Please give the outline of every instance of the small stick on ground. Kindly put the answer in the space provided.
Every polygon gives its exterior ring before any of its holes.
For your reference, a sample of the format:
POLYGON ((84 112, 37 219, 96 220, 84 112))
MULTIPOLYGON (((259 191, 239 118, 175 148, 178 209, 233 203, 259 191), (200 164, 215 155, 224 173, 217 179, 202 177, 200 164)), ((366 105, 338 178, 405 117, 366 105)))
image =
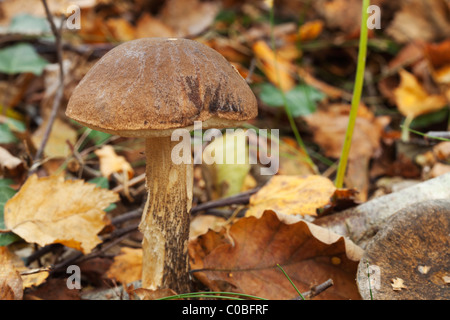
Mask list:
MULTIPOLYGON (((62 22, 59 30, 58 30, 53 20, 53 17, 50 11, 46 0, 42 0, 45 9, 46 15, 50 25, 52 32, 55 37, 56 50, 58 63, 59 67, 59 83, 57 91, 55 95, 50 116, 48 120, 47 124, 42 141, 38 149, 34 158, 35 164, 39 162, 44 152, 45 147, 47 143, 59 108, 61 104, 62 99, 64 90, 64 74, 62 58, 62 52, 61 29, 63 25, 62 22)), ((34 173, 37 169, 37 165, 33 165, 30 170, 30 174, 34 173)))
POLYGON ((192 208, 190 212, 192 214, 210 209, 217 208, 225 206, 240 204, 248 204, 251 196, 259 190, 259 187, 251 190, 232 196, 226 198, 215 200, 203 203, 192 208))
MULTIPOLYGON (((333 286, 334 283, 333 283, 332 279, 328 279, 328 280, 318 285, 312 287, 309 291, 302 293, 303 297, 307 300, 309 300, 313 298, 326 290, 332 286, 333 286)), ((293 299, 295 300, 301 300, 303 299, 299 296, 295 298, 293 299)))

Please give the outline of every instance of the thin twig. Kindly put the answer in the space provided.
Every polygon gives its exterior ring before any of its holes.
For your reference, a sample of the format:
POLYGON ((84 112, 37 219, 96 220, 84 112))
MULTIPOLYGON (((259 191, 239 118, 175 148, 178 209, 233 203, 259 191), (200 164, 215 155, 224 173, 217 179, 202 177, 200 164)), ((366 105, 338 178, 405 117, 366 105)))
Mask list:
POLYGON ((118 243, 122 241, 130 233, 138 230, 138 224, 134 224, 123 228, 115 230, 99 244, 97 246, 91 254, 84 256, 82 252, 77 252, 67 258, 56 265, 52 266, 51 271, 53 273, 57 272, 63 269, 72 264, 83 261, 87 259, 90 259, 101 254, 106 250, 118 243))
MULTIPOLYGON (((309 300, 323 292, 332 286, 333 286, 334 283, 333 283, 332 279, 328 279, 328 280, 318 285, 312 287, 309 291, 302 293, 302 295, 304 298, 309 300)), ((303 299, 299 296, 295 298, 293 299, 295 300, 301 300, 303 299)))
POLYGON ((257 188, 232 196, 225 198, 206 202, 196 206, 191 209, 191 214, 192 214, 214 208, 238 204, 248 204, 251 196, 252 195, 257 192, 261 188, 257 188))
POLYGON ((139 208, 134 210, 133 210, 119 215, 111 219, 111 224, 116 225, 120 224, 126 221, 128 221, 134 219, 140 218, 142 215, 143 208, 139 208))
POLYGON ((25 259, 25 265, 29 265, 36 260, 39 259, 44 255, 62 246, 61 244, 49 244, 51 245, 47 245, 35 251, 29 256, 25 259))
MULTIPOLYGON (((46 13, 47 19, 49 22, 52 32, 55 37, 55 43, 57 51, 57 57, 59 68, 59 83, 57 91, 55 95, 50 116, 47 123, 47 126, 44 133, 42 141, 38 149, 34 158, 34 162, 37 163, 39 162, 43 154, 45 147, 47 143, 59 108, 61 104, 62 99, 64 90, 64 75, 63 64, 62 51, 61 30, 63 25, 62 21, 59 31, 54 22, 53 17, 50 11, 46 0, 42 0, 46 13)), ((32 166, 30 173, 36 172, 34 171, 37 170, 37 166, 32 166)))
MULTIPOLYGON (((145 173, 142 174, 128 181, 128 187, 130 187, 141 182, 145 180, 145 173)), ((124 190, 124 185, 122 184, 112 189, 112 191, 118 193, 124 190)))

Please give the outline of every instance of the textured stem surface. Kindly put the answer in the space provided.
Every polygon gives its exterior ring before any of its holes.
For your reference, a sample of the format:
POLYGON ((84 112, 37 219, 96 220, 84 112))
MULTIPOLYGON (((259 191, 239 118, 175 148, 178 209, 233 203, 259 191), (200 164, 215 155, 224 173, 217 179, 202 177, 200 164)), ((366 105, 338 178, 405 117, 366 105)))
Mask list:
POLYGON ((176 141, 172 142, 170 137, 164 137, 150 138, 146 140, 146 182, 148 190, 148 197, 139 230, 143 233, 143 265, 142 284, 144 288, 152 289, 163 288, 170 288, 178 293, 189 292, 189 284, 188 242, 189 234, 189 211, 192 204, 193 164, 174 164, 171 158, 172 147, 181 142, 176 141))

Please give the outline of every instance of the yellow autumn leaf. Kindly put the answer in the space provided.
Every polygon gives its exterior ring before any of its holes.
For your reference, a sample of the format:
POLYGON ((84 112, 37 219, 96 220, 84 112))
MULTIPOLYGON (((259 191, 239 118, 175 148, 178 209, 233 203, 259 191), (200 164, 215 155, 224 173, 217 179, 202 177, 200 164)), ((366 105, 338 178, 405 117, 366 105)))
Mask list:
POLYGON ((34 269, 30 269, 26 267, 24 261, 17 255, 13 252, 6 250, 1 251, 0 247, 0 255, 4 255, 3 259, 7 258, 8 261, 20 275, 23 289, 30 288, 34 286, 38 286, 45 282, 45 281, 49 275, 49 269, 45 267, 38 268, 34 269))
MULTIPOLYGON (((50 135, 44 150, 45 155, 52 158, 65 158, 71 154, 71 151, 69 147, 68 142, 70 142, 73 146, 77 140, 77 132, 70 126, 61 120, 56 118, 53 125, 50 135)), ((34 145, 38 147, 41 143, 44 136, 47 125, 47 122, 44 122, 34 133, 31 138, 34 145)))
POLYGON ((328 204, 336 189, 333 183, 328 179, 319 175, 301 176, 278 175, 271 178, 269 182, 250 198, 249 208, 246 213, 246 216, 253 216, 260 217, 265 210, 272 210, 278 213, 289 215, 293 214, 304 215, 316 215, 316 210, 328 204))
POLYGON ((142 273, 142 260, 143 254, 141 248, 136 249, 125 247, 121 248, 120 254, 115 257, 113 263, 110 267, 107 273, 107 278, 114 279, 123 284, 127 284, 141 279, 142 273))
POLYGON ((320 20, 313 20, 315 21, 311 21, 307 22, 300 26, 298 33, 298 37, 300 41, 304 41, 313 40, 317 38, 321 33, 323 29, 324 25, 324 22, 320 20))
POLYGON ((261 40, 256 42, 253 46, 253 51, 256 57, 261 61, 264 74, 266 75, 271 82, 285 92, 291 90, 295 85, 295 81, 291 75, 291 70, 293 67, 290 62, 276 55, 268 45, 263 41, 261 40))
POLYGON ((31 175, 27 180, 16 195, 5 204, 4 219, 6 227, 30 243, 36 243, 42 246, 54 243, 60 243, 88 254, 101 240, 96 236, 106 224, 104 208, 119 200, 118 195, 114 192, 96 187, 96 185, 79 180, 64 180, 63 176, 54 176, 39 178, 35 175, 31 175))
POLYGON ((117 155, 112 146, 108 145, 104 145, 101 149, 96 150, 95 153, 98 157, 100 162, 100 171, 104 177, 108 178, 114 173, 118 173, 127 172, 128 178, 132 178, 134 174, 133 168, 127 160, 122 156, 117 155))
POLYGON ((447 103, 446 98, 441 95, 434 95, 428 94, 424 88, 419 82, 414 75, 404 70, 400 70, 400 75, 401 79, 399 87, 394 90, 394 93, 398 110, 405 116, 412 119, 424 114, 442 109, 447 103))
POLYGON ((14 267, 13 261, 14 255, 9 251, 7 247, 0 247, 0 300, 21 300, 23 296, 23 287, 22 280, 20 276, 19 271, 14 267))

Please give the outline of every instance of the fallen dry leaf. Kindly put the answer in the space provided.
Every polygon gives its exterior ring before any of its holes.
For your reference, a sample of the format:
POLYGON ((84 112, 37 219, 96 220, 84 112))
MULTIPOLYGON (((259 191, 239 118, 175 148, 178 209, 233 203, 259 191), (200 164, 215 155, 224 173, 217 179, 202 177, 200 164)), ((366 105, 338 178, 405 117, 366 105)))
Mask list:
POLYGON ((128 284, 135 281, 140 280, 142 275, 142 249, 140 248, 135 249, 126 247, 122 247, 119 255, 115 256, 113 264, 110 267, 107 273, 107 278, 114 279, 123 284, 128 284))
POLYGON ((69 289, 67 285, 67 279, 61 278, 49 278, 46 282, 37 288, 30 292, 25 294, 24 299, 25 300, 81 300, 80 295, 80 289, 69 289))
POLYGON ((432 41, 448 37, 450 33, 450 21, 448 20, 449 8, 448 2, 444 0, 425 1, 419 0, 400 0, 401 9, 397 11, 393 20, 385 32, 400 43, 407 43, 416 40, 432 41))
POLYGON ((15 256, 9 251, 7 247, 0 247, 0 300, 22 300, 23 294, 23 288, 22 279, 19 272, 15 267, 13 261, 15 256))
POLYGON ((202 269, 192 274, 212 291, 229 291, 250 294, 269 299, 293 299, 297 294, 287 279, 276 265, 280 264, 301 292, 307 291, 314 285, 322 283, 331 278, 335 285, 315 298, 320 299, 360 299, 355 282, 355 278, 358 261, 362 254, 362 250, 351 242, 323 228, 315 226, 304 221, 300 221, 290 224, 280 221, 276 213, 272 211, 266 211, 261 218, 250 217, 241 218, 227 230, 223 229, 219 232, 210 231, 189 243, 189 251, 192 269, 202 269))
POLYGON ((426 266, 425 264, 425 266, 419 265, 418 267, 418 271, 422 274, 426 274, 430 271, 431 267, 430 266, 426 266))
POLYGON ((321 33, 323 30, 324 25, 323 21, 319 20, 315 20, 313 21, 309 21, 301 25, 298 32, 298 37, 300 41, 307 41, 316 39, 321 33))
POLYGON ((400 70, 399 72, 401 79, 399 87, 394 90, 394 93, 398 110, 405 116, 408 118, 413 119, 420 115, 428 113, 442 109, 447 103, 447 101, 445 97, 441 95, 435 95, 427 93, 414 75, 404 70, 400 70))
POLYGON ((430 170, 429 175, 430 178, 434 178, 445 174, 450 173, 450 165, 437 162, 437 163, 433 165, 432 169, 430 170))
POLYGON ((50 274, 48 268, 43 268, 33 269, 31 270, 25 267, 21 268, 23 269, 19 269, 23 284, 23 288, 29 288, 36 287, 44 283, 47 279, 50 274))
POLYGON ((300 215, 317 215, 316 210, 328 204, 336 189, 333 183, 328 179, 318 175, 300 176, 276 175, 255 194, 251 196, 248 211, 247 209, 246 216, 251 216, 260 217, 265 210, 273 210, 283 214, 289 215, 293 214, 300 215))
MULTIPOLYGON (((77 140, 77 133, 75 129, 56 117, 50 135, 44 150, 45 155, 52 158, 65 158, 71 154, 71 151, 68 142, 70 142, 73 146, 77 140)), ((33 134, 31 139, 34 145, 38 147, 41 143, 47 126, 47 122, 44 122, 33 134)))
MULTIPOLYGON (((338 28, 350 36, 353 35, 359 31, 361 18, 361 8, 362 2, 358 0, 317 0, 311 3, 317 12, 322 16, 327 27, 334 29, 334 28, 338 28)), ((385 0, 372 0, 370 4, 380 6, 385 0)))
POLYGON ((3 169, 5 168, 11 170, 22 164, 22 161, 18 158, 11 155, 8 150, 7 150, 2 147, 0 147, 0 165, 3 169))
POLYGON ((438 160, 443 161, 449 161, 450 159, 450 141, 445 141, 439 143, 434 146, 433 147, 433 153, 438 160))
POLYGON ((445 84, 450 84, 450 40, 446 40, 439 43, 427 43, 425 46, 425 50, 426 56, 430 64, 431 69, 434 80, 438 83, 445 84))
POLYGON ((27 241, 43 246, 54 243, 60 243, 88 254, 101 240, 96 236, 106 225, 104 208, 108 207, 111 203, 118 201, 119 197, 116 193, 105 189, 98 188, 95 184, 85 183, 81 180, 64 180, 63 176, 54 176, 39 178, 34 174, 27 179, 17 194, 5 204, 4 218, 6 227, 27 241))
POLYGON ((166 25, 175 31, 176 36, 181 37, 186 37, 196 35, 202 32, 212 24, 221 7, 221 3, 217 1, 184 0, 167 0, 158 17, 166 25))
POLYGON ((446 275, 444 276, 442 276, 442 280, 443 280, 445 284, 449 284, 450 282, 450 276, 446 275))
POLYGON ((404 280, 400 278, 397 277, 397 278, 391 280, 392 289, 395 291, 401 291, 403 289, 407 289, 407 288, 404 284, 404 280))
POLYGON ((123 18, 113 18, 109 19, 104 22, 110 33, 114 38, 115 41, 119 41, 121 42, 134 40, 135 36, 135 29, 133 25, 129 22, 123 18))
POLYGON ((133 289, 128 292, 129 294, 133 294, 137 296, 140 300, 154 300, 176 295, 176 292, 171 289, 165 288, 166 289, 161 289, 153 290, 142 288, 136 288, 138 289, 133 289))
POLYGON ((297 142, 293 139, 289 137, 282 137, 279 141, 279 166, 278 175, 309 175, 314 174, 314 170, 311 165, 307 163, 306 156, 303 150, 299 146, 297 142))
POLYGON ((210 230, 219 231, 226 223, 226 219, 219 217, 211 215, 198 215, 191 220, 190 225, 190 234, 189 232, 190 239, 194 239, 203 234, 204 234, 210 230))
POLYGON ((137 39, 141 38, 154 37, 175 37, 175 32, 171 28, 166 25, 159 19, 150 15, 148 12, 144 12, 137 21, 135 33, 135 38, 137 39))
POLYGON ((329 97, 334 99, 343 98, 350 98, 351 94, 317 79, 309 72, 305 69, 301 68, 298 68, 297 72, 301 79, 307 84, 319 90, 324 93, 329 97))
POLYGON ((265 41, 260 40, 255 42, 253 46, 253 51, 256 57, 260 60, 262 64, 262 68, 264 73, 271 82, 282 90, 286 92, 293 88, 295 85, 295 81, 291 75, 291 70, 293 67, 289 61, 282 58, 276 55, 275 54, 265 41))
MULTIPOLYGON (((376 117, 363 105, 359 105, 357 116, 349 157, 348 169, 346 174, 345 183, 348 188, 356 189, 359 192, 357 196, 358 200, 365 201, 368 195, 369 181, 369 177, 368 168, 370 159, 375 157, 380 151, 381 146, 380 142, 384 128, 390 121, 389 117, 385 116, 376 117)), ((320 146, 327 157, 338 159, 340 158, 347 129, 350 106, 343 104, 332 104, 304 118, 312 131, 314 141, 320 146)))
POLYGON ((44 267, 40 268, 30 269, 26 267, 23 260, 13 252, 10 251, 7 254, 10 256, 8 258, 10 262, 19 273, 22 280, 23 289, 38 286, 46 281, 46 280, 49 275, 49 269, 44 267))
MULTIPOLYGON (((321 109, 314 113, 305 117, 305 119, 312 131, 314 136, 314 141, 322 147, 326 156, 334 158, 340 158, 348 123, 348 117, 351 106, 344 104, 331 104, 325 108, 321 109)), ((371 111, 363 105, 360 105, 358 109, 355 131, 352 142, 352 146, 349 157, 354 159, 362 157, 371 157, 375 155, 380 147, 380 143, 381 135, 385 126, 390 122, 389 118, 384 116, 380 117, 375 117, 371 111)))
POLYGON ((132 167, 128 161, 122 156, 117 155, 114 149, 111 145, 105 145, 99 149, 94 152, 99 159, 100 163, 100 171, 104 177, 108 178, 114 173, 122 173, 126 172, 128 174, 128 178, 131 179, 134 175, 134 171, 132 167))

